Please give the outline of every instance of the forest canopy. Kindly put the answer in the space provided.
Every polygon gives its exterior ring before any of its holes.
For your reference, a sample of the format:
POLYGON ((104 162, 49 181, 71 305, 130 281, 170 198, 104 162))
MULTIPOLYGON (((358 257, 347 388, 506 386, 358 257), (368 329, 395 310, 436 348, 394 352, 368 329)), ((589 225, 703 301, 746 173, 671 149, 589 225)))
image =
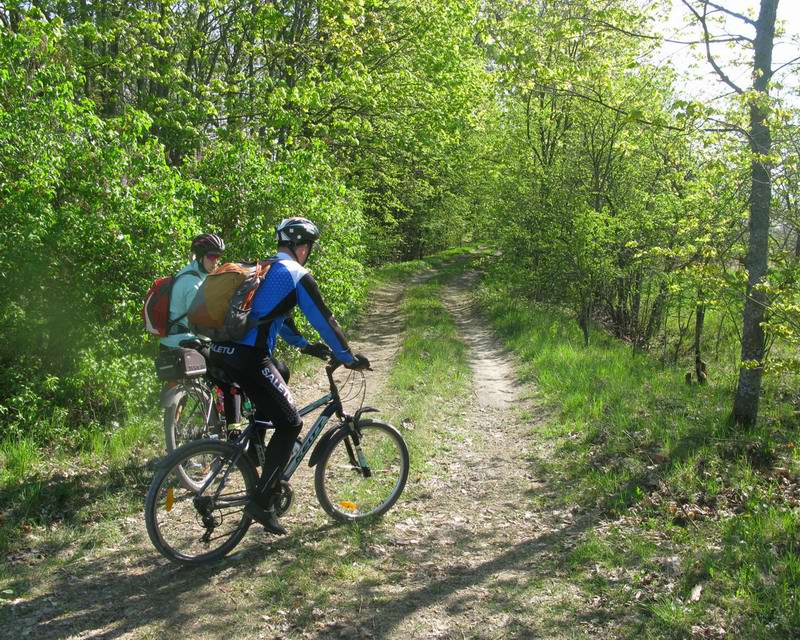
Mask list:
MULTIPOLYGON (((379 263, 419 257, 467 241, 499 249, 490 266, 513 295, 554 305, 575 315, 588 342, 592 325, 611 332, 636 350, 689 368, 690 381, 723 375, 753 396, 752 374, 780 387, 794 368, 800 311, 796 285, 800 258, 797 99, 764 64, 769 15, 744 16, 733 44, 754 80, 713 105, 678 93, 674 67, 651 62, 658 4, 621 0, 591 1, 320 0, 145 2, 48 0, 0 3, 0 216, 4 231, 0 256, 0 317, 6 337, 0 349, 0 419, 5 434, 43 440, 67 434, 78 425, 106 425, 152 405, 154 345, 145 338, 139 316, 142 298, 152 280, 186 264, 191 236, 205 230, 223 235, 231 259, 263 257, 272 251, 274 224, 286 215, 305 215, 319 223, 324 237, 310 264, 336 314, 347 319, 363 301, 368 271, 379 263), (747 326, 761 342, 745 352, 747 326), (755 142, 757 127, 767 128, 767 147, 755 142), (761 241, 756 273, 753 238, 761 241), (753 216, 756 190, 762 207, 753 216)), ((704 27, 697 51, 721 34, 720 13, 703 0, 685 0, 687 18, 704 27)), ((708 73, 731 82, 721 62, 708 53, 708 73)))

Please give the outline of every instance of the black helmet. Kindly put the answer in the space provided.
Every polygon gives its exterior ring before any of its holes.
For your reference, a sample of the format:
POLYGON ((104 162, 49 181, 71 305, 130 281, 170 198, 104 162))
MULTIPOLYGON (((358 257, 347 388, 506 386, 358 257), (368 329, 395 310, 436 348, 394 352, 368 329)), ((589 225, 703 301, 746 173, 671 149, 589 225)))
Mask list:
POLYGON ((276 227, 276 240, 279 245, 284 244, 294 245, 311 244, 320 238, 320 232, 316 225, 308 219, 300 217, 284 218, 276 227))
POLYGON ((191 249, 198 259, 202 259, 206 254, 211 253, 221 254, 225 249, 225 244, 221 237, 215 234, 207 234, 197 235, 193 240, 191 245, 191 249))

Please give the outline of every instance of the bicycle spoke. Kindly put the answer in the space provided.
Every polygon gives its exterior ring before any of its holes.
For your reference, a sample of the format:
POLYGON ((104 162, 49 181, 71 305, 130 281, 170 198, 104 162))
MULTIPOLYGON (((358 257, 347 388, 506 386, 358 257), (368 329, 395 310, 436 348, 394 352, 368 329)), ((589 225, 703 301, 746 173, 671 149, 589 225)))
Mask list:
POLYGON ((372 423, 364 426, 358 447, 353 443, 351 436, 340 439, 327 458, 320 463, 316 478, 317 494, 323 507, 335 518, 345 520, 357 519, 385 512, 396 500, 404 486, 408 470, 408 454, 402 439, 394 429, 381 423, 372 423))
POLYGON ((243 510, 255 480, 243 465, 231 464, 237 450, 229 445, 199 442, 190 445, 185 455, 177 457, 161 475, 148 496, 148 510, 152 511, 152 527, 151 538, 159 549, 169 557, 183 561, 190 561, 197 558, 222 555, 240 539, 250 522, 243 510), (186 489, 185 475, 193 486, 201 486, 201 490, 186 489), (209 474, 209 469, 217 469, 209 474))

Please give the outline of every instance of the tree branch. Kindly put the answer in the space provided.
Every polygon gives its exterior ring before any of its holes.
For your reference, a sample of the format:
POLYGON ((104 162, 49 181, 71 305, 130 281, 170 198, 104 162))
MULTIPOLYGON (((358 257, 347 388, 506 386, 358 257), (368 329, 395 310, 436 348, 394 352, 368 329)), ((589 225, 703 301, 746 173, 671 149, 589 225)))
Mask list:
POLYGON ((750 25, 754 27, 756 26, 756 21, 742 14, 737 13, 708 0, 704 0, 704 5, 713 7, 715 10, 741 20, 750 25))
POLYGON ((743 90, 731 80, 719 66, 711 53, 710 44, 710 36, 706 20, 707 16, 707 10, 710 3, 709 0, 704 0, 704 8, 702 16, 688 0, 682 0, 683 4, 692 12, 700 23, 702 27, 704 35, 704 40, 706 48, 706 55, 707 59, 721 80, 739 94, 744 94, 743 90))
POLYGON ((799 56, 787 62, 782 64, 774 69, 769 73, 770 80, 777 72, 786 67, 796 63, 800 62, 800 56, 799 56))
MULTIPOLYGON (((650 40, 655 40, 674 44, 687 45, 704 44, 706 40, 686 41, 662 37, 663 36, 642 33, 627 30, 613 24, 602 21, 596 21, 595 24, 632 37, 650 40)), ((728 34, 728 37, 711 38, 710 43, 715 44, 735 42, 747 42, 753 44, 753 39, 743 35, 736 35, 728 34)))

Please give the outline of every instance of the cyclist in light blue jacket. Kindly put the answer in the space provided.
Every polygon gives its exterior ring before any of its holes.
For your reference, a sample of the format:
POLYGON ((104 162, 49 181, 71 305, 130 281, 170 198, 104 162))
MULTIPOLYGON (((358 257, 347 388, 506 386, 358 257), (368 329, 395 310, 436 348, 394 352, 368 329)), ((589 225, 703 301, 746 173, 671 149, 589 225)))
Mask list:
POLYGON ((181 341, 192 339, 196 337, 189 329, 186 315, 197 291, 208 274, 215 270, 218 261, 225 248, 224 241, 217 234, 200 234, 193 239, 191 247, 194 259, 176 274, 170 300, 169 316, 170 324, 169 335, 160 339, 160 345, 165 348, 176 348, 180 346, 181 341))

